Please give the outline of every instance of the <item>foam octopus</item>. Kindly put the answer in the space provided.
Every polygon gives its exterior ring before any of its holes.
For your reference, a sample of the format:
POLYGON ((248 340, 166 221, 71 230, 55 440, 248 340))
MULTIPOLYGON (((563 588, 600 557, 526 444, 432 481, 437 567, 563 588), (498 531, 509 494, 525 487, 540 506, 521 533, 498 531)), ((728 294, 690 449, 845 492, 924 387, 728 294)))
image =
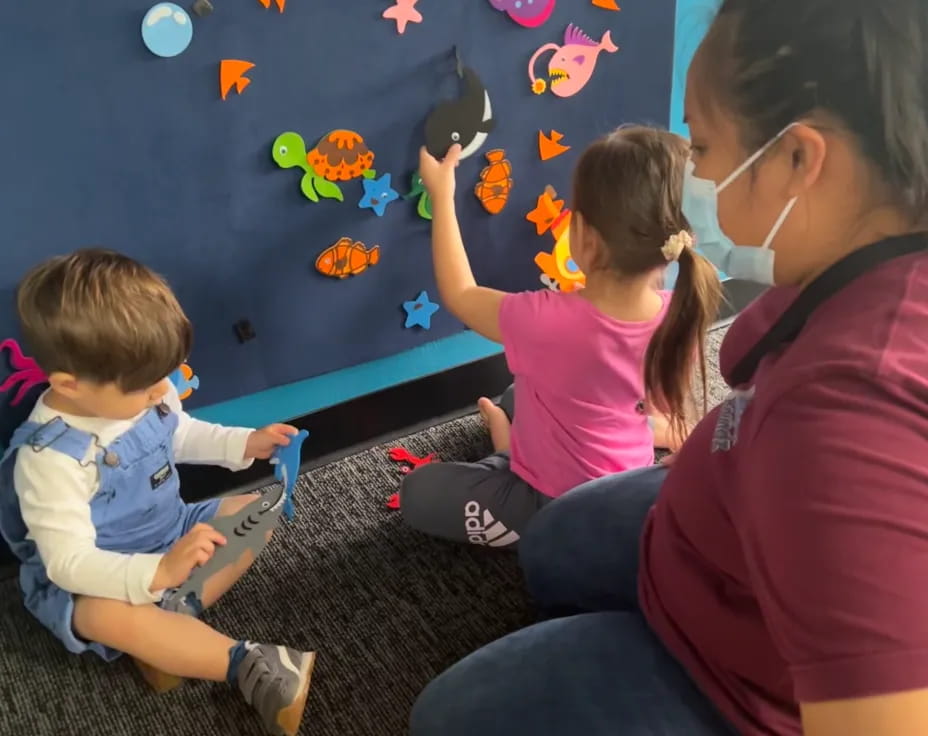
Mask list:
POLYGON ((33 359, 24 355, 17 341, 13 339, 5 339, 0 344, 0 352, 9 351, 9 361, 12 371, 0 385, 0 392, 10 392, 18 383, 18 388, 10 403, 13 406, 19 404, 29 392, 33 388, 46 382, 47 376, 33 359))

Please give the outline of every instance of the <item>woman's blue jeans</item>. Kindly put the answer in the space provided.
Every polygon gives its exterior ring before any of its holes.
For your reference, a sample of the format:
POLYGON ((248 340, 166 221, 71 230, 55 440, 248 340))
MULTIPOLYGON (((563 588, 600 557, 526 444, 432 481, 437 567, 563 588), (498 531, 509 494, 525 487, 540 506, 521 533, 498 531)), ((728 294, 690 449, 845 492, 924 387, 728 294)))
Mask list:
POLYGON ((560 616, 508 635, 466 657, 432 681, 421 694, 412 711, 410 736, 707 736, 730 736, 736 732, 723 720, 649 628, 637 605, 638 544, 643 522, 658 493, 667 469, 653 467, 593 481, 563 496, 538 512, 520 542, 520 558, 531 594, 544 610, 560 616))

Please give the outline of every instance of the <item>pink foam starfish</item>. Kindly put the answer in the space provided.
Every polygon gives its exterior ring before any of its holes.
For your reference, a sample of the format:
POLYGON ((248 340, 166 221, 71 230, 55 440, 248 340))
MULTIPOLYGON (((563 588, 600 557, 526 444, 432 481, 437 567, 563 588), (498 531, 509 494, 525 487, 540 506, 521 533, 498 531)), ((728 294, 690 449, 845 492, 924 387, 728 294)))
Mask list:
POLYGON ((422 15, 414 7, 418 0, 395 0, 395 4, 383 12, 382 17, 396 21, 397 33, 402 34, 405 32, 407 23, 411 22, 416 23, 422 23, 422 15))
POLYGON ((10 354, 9 362, 13 370, 10 374, 0 385, 0 392, 10 391, 18 383, 19 387, 10 404, 15 407, 33 387, 47 381, 46 375, 33 359, 25 356, 17 341, 13 339, 7 339, 0 342, 0 351, 7 350, 10 354))

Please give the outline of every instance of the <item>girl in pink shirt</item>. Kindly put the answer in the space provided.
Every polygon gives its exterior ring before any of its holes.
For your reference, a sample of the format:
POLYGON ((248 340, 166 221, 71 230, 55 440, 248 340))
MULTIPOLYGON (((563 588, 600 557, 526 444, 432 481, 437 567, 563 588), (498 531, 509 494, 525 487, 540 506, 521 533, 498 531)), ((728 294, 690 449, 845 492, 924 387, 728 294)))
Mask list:
POLYGON ((443 463, 425 466, 406 477, 399 496, 404 517, 413 528, 451 540, 498 547, 515 545, 532 516, 549 501, 588 480, 653 463, 655 442, 674 448, 685 437, 685 409, 695 358, 702 362, 705 330, 717 314, 721 288, 715 267, 691 249, 692 241, 681 208, 682 182, 689 148, 683 138, 655 128, 625 126, 594 142, 580 157, 574 176, 573 206, 569 234, 573 260, 586 276, 586 288, 569 294, 545 290, 512 294, 475 284, 455 212, 454 189, 460 146, 452 146, 441 163, 422 149, 419 171, 433 201, 433 256, 437 284, 444 305, 471 329, 502 344, 515 383, 498 407, 484 397, 478 404, 491 433, 495 454, 477 463, 443 463), (656 289, 665 266, 672 261, 679 261, 679 277, 673 293, 656 289))

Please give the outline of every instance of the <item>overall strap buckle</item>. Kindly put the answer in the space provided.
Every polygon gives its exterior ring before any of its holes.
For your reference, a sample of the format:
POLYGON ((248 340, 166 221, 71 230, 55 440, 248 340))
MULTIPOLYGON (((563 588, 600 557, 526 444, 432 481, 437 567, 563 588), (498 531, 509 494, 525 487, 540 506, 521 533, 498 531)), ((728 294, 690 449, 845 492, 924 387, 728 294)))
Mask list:
POLYGON ((27 438, 25 442, 33 451, 38 452, 42 451, 62 438, 68 432, 70 428, 61 417, 57 416, 40 426, 27 438))

